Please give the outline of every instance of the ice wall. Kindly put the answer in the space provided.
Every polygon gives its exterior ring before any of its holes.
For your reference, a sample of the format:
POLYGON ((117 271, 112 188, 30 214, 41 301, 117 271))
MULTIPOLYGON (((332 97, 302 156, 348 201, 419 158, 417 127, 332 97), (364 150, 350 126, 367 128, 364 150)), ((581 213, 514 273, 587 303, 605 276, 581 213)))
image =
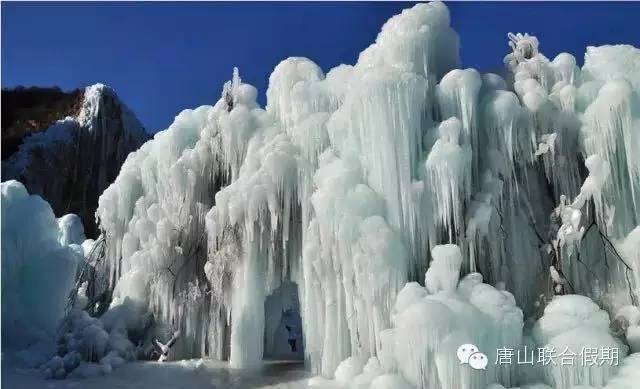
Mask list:
POLYGON ((205 223, 206 214, 213 202, 213 197, 225 178, 226 171, 219 168, 219 144, 215 143, 212 125, 207 125, 207 118, 215 108, 205 106, 194 110, 186 110, 180 113, 170 128, 159 133, 126 160, 115 182, 107 188, 100 198, 97 215, 107 240, 106 259, 110 278, 115 285, 112 306, 119 306, 127 297, 134 303, 147 307, 155 313, 157 321, 164 324, 166 332, 177 329, 174 325, 183 329, 184 335, 173 350, 178 356, 216 355, 217 350, 221 350, 223 337, 209 336, 209 323, 227 315, 213 301, 204 288, 207 283, 207 239, 205 223))
MULTIPOLYGON (((307 358, 311 370, 331 378, 337 369, 346 374, 358 363, 366 370, 368 358, 379 357, 389 329, 415 322, 417 327, 403 329, 407 334, 434 327, 423 334, 427 355, 405 362, 394 371, 414 386, 461 384, 464 388, 481 387, 483 381, 458 381, 449 359, 438 360, 436 346, 456 324, 474 312, 487 319, 488 346, 520 343, 521 310, 532 318, 556 294, 585 293, 612 310, 635 303, 638 275, 637 240, 631 231, 638 223, 638 94, 635 67, 640 59, 637 49, 621 46, 589 49, 583 70, 569 54, 561 54, 551 61, 540 53, 536 38, 526 35, 509 35, 513 52, 507 55, 505 77, 459 68, 457 35, 450 27, 449 12, 441 2, 417 5, 388 20, 373 44, 362 52, 355 66, 341 65, 325 73, 308 58, 284 59, 270 75, 266 110, 256 104, 256 89, 242 82, 236 70, 217 104, 183 111, 172 125, 128 158, 115 182, 102 194, 97 212, 107 240, 107 257, 115 291, 114 307, 127 296, 153 312, 160 326, 184 331, 172 353, 175 358, 205 355, 229 359, 234 367, 258 366, 264 352, 265 301, 284 281, 297 283, 307 358), (408 281, 422 282, 426 270, 426 289, 410 283, 430 295, 413 317, 394 323, 394 310, 408 281), (461 289, 463 284, 478 289, 469 296, 461 289), (623 64, 607 65, 621 55, 623 64), (356 358, 339 369, 340 363, 350 357, 356 358), (610 65, 618 76, 606 75, 610 65), (471 274, 458 284, 459 274, 471 274)), ((514 372, 497 369, 490 376, 504 385, 515 383, 514 372)))

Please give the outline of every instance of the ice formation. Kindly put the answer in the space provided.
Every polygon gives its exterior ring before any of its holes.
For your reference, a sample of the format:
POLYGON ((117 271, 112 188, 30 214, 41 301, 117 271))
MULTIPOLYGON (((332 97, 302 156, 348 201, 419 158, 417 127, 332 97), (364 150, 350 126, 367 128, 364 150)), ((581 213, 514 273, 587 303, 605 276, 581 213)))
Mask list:
POLYGON ((535 324, 532 330, 532 336, 539 348, 543 348, 558 356, 558 360, 556 364, 549 363, 543 367, 546 382, 556 389, 572 388, 578 385, 587 385, 595 387, 602 387, 615 374, 619 363, 627 355, 627 346, 621 341, 612 335, 609 330, 610 324, 608 313, 602 310, 592 301, 588 297, 579 295, 565 295, 556 297, 544 308, 544 314, 535 324), (617 355, 615 364, 613 360, 600 363, 604 358, 605 350, 613 350, 617 355), (592 364, 591 359, 597 362, 592 364))
POLYGON ((57 327, 64 314, 66 298, 73 286, 76 268, 83 259, 83 252, 80 246, 84 240, 82 226, 76 215, 68 214, 57 220, 50 205, 38 195, 30 195, 22 184, 16 181, 9 181, 1 183, 2 195, 2 340, 4 349, 22 349, 55 338, 57 327))
POLYGON ((398 371, 416 388, 485 388, 489 383, 499 382, 509 385, 516 383, 515 365, 495 365, 497 350, 504 348, 519 349, 522 341, 523 315, 511 293, 499 290, 483 282, 480 273, 470 273, 458 282, 462 256, 458 246, 449 244, 435 246, 432 251, 433 259, 425 277, 425 288, 410 282, 398 295, 393 314, 393 328, 387 331, 380 355, 384 356, 383 368, 388 372, 398 371), (473 345, 484 352, 486 358, 490 361, 485 372, 476 371, 467 364, 460 363, 456 354, 459 347, 465 344, 473 345))
POLYGON ((98 236, 94 213, 98 205, 96 199, 116 177, 122 164, 129 153, 142 145, 149 137, 136 117, 118 97, 112 89, 102 84, 96 84, 85 88, 81 105, 77 115, 59 119, 49 128, 26 137, 17 152, 10 156, 3 154, 2 171, 2 180, 15 179, 23 183, 30 193, 38 194, 50 203, 56 214, 74 213, 81 217, 89 236, 98 236))
POLYGON ((614 378, 610 380, 604 388, 607 389, 631 389, 635 387, 639 381, 640 377, 640 354, 636 353, 628 357, 621 366, 618 374, 614 378))
MULTIPOLYGON (((127 158, 116 180, 100 196, 97 214, 105 245, 105 261, 95 270, 110 278, 104 292, 113 294, 108 316, 118 311, 146 312, 154 319, 150 331, 159 336, 181 331, 169 359, 206 356, 229 360, 232 367, 253 367, 277 351, 270 337, 285 311, 300 312, 305 359, 310 370, 325 377, 311 383, 378 388, 427 388, 546 387, 542 381, 563 389, 578 385, 603 386, 616 370, 551 367, 529 373, 494 363, 499 348, 554 345, 558 347, 620 347, 622 360, 627 353, 622 338, 636 351, 640 337, 637 293, 640 280, 640 159, 640 113, 638 109, 640 52, 631 46, 588 47, 583 68, 566 52, 549 61, 542 53, 535 36, 509 34, 513 52, 507 55, 505 77, 459 68, 457 33, 451 29, 447 7, 437 2, 413 6, 387 21, 373 44, 361 53, 356 65, 341 65, 325 73, 308 58, 284 59, 270 75, 266 109, 258 107, 256 89, 242 82, 237 69, 216 104, 180 112, 172 125, 127 158), (481 373, 458 361, 455 349, 466 343, 477 345, 489 362, 481 373), (618 339, 609 332, 609 318, 601 306, 626 323, 618 339), (545 311, 530 333, 523 336, 524 318, 534 320, 545 311)), ((94 323, 102 338, 114 336, 112 328, 94 323)), ((130 335, 133 324, 116 327, 130 335)), ((74 235, 71 227, 64 239, 74 235)))

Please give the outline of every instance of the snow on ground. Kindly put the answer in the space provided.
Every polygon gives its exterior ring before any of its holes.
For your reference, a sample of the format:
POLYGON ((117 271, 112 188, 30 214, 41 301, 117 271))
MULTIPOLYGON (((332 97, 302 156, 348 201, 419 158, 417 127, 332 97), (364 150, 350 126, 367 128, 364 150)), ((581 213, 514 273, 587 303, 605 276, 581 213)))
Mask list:
POLYGON ((59 380, 45 379, 35 371, 22 369, 16 359, 3 354, 2 359, 2 385, 7 388, 36 389, 139 389, 147 388, 160 389, 186 389, 201 388, 248 389, 252 388, 271 389, 290 389, 307 388, 308 374, 301 362, 277 361, 267 361, 261 369, 252 371, 232 369, 224 362, 204 359, 198 359, 170 362, 138 362, 126 364, 107 375, 83 379, 71 379, 59 380))

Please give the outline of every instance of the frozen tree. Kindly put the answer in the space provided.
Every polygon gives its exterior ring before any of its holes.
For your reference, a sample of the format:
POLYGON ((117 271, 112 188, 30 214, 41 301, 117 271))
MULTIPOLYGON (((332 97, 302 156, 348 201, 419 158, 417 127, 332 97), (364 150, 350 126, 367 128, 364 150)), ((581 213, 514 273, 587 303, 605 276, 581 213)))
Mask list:
POLYGON ((165 362, 168 358, 168 354, 170 349, 174 344, 178 338, 180 333, 179 331, 175 331, 169 341, 165 344, 161 343, 157 338, 154 338, 152 342, 153 344, 155 353, 158 355, 158 362, 165 362))
POLYGON ((519 64, 534 59, 538 54, 538 48, 539 44, 538 40, 535 36, 531 36, 527 33, 523 34, 519 33, 515 34, 508 32, 509 44, 513 51, 505 57, 505 61, 512 69, 516 68, 519 64))
POLYGON ((241 83, 238 68, 234 68, 232 80, 226 82, 223 87, 222 98, 226 105, 228 113, 232 111, 234 106, 235 97, 238 92, 238 89, 241 83))

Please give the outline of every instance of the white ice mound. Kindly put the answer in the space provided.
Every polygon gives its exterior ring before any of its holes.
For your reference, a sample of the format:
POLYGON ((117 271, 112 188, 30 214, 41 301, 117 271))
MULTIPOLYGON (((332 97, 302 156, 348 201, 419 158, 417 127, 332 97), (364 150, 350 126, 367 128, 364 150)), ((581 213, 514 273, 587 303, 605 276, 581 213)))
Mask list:
POLYGON ((434 294, 440 291, 451 292, 457 288, 462 262, 462 255, 459 247, 452 244, 440 245, 433 248, 432 253, 433 259, 425 275, 425 287, 429 293, 434 294))
POLYGON ((81 218, 74 214, 67 214, 57 219, 60 231, 60 235, 59 240, 62 245, 68 245, 73 244, 82 245, 85 241, 84 229, 81 218))
POLYGON ((583 68, 583 73, 587 76, 600 81, 604 81, 620 79, 624 79, 631 83, 636 90, 640 89, 640 49, 629 45, 605 45, 597 47, 588 46, 585 55, 585 64, 583 68))
POLYGON ((569 389, 576 385, 590 385, 596 387, 602 387, 615 373, 618 366, 627 354, 628 347, 622 342, 611 334, 609 330, 610 323, 608 313, 602 310, 590 298, 579 295, 565 295, 555 297, 545 309, 544 314, 535 324, 532 331, 533 337, 539 348, 545 348, 550 359, 543 367, 547 383, 558 389, 569 389))
POLYGON ((640 381, 640 353, 636 353, 630 355, 624 360, 615 376, 610 379, 604 389, 635 389, 640 381))
POLYGON ((2 199, 2 336, 3 347, 14 348, 23 348, 31 345, 35 342, 54 339, 59 320, 63 317, 68 295, 73 286, 77 266, 83 259, 81 246, 69 244, 83 243, 84 237, 81 225, 76 215, 67 215, 57 220, 49 204, 38 195, 30 195, 21 183, 13 180, 1 183, 2 199))
POLYGON ((432 252, 434 258, 426 276, 426 289, 415 283, 409 283, 399 292, 393 311, 393 329, 386 330, 380 353, 383 369, 390 371, 396 368, 409 383, 417 388, 485 388, 488 383, 499 382, 508 386, 515 381, 515 369, 511 366, 498 366, 494 364, 497 350, 501 348, 518 349, 522 341, 523 315, 510 292, 500 291, 489 285, 482 283, 482 277, 477 273, 471 273, 458 282, 462 258, 459 248, 454 245, 435 246, 432 252), (486 372, 473 369, 467 363, 461 364, 457 354, 458 348, 465 344, 475 345, 479 351, 485 354, 488 361, 486 372))

